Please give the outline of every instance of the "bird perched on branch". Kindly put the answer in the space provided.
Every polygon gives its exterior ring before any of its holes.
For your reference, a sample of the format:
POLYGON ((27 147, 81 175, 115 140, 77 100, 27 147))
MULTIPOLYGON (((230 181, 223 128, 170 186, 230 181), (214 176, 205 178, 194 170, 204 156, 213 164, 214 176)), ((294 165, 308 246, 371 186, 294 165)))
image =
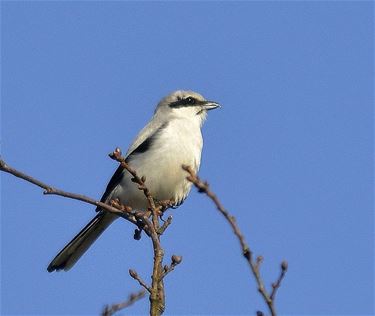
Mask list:
MULTIPOLYGON (((208 101, 201 95, 192 91, 175 91, 161 100, 157 106, 151 120, 140 132, 130 147, 125 157, 129 166, 135 170, 140 177, 146 176, 146 185, 153 197, 157 200, 173 200, 176 206, 180 205, 189 194, 192 184, 186 178, 186 174, 181 165, 190 165, 196 173, 199 168, 203 143, 201 128, 208 111, 219 107, 219 103, 208 101)), ((46 269, 50 272, 56 270, 69 270, 103 232, 119 216, 99 209, 98 213, 56 256, 46 269)), ((144 195, 131 180, 132 176, 120 166, 112 177, 100 202, 108 203, 112 200, 118 199, 121 204, 129 206, 133 209, 142 210, 147 209, 148 203, 144 195)))

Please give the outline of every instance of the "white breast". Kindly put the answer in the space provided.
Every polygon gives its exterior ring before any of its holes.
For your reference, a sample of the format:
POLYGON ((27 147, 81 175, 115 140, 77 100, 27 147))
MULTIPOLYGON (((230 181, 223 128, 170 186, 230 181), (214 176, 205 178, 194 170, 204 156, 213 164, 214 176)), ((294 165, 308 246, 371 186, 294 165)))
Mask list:
MULTIPOLYGON (((173 199, 176 203, 184 201, 189 192, 192 184, 186 180, 187 173, 180 167, 184 164, 192 167, 197 172, 200 164, 203 141, 199 124, 193 124, 189 121, 182 119, 176 119, 169 122, 167 126, 160 132, 150 148, 143 153, 139 154, 133 159, 129 163, 137 172, 139 176, 146 176, 146 184, 155 199, 162 200, 166 200, 173 199)), ((136 209, 143 209, 147 207, 147 202, 143 194, 131 180, 129 175, 126 175, 114 192, 113 198, 119 198, 122 203, 129 205, 136 209)))

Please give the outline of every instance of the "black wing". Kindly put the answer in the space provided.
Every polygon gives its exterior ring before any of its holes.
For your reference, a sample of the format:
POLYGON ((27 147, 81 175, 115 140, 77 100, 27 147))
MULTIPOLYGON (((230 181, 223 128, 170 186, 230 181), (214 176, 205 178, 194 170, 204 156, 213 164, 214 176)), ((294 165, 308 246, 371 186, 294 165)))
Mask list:
POLYGON ((144 153, 150 149, 154 143, 161 131, 167 127, 168 123, 165 123, 159 127, 155 132, 146 139, 136 148, 131 152, 130 152, 126 158, 126 162, 128 162, 133 159, 135 155, 139 154, 144 153))
MULTIPOLYGON (((106 203, 106 201, 110 194, 121 180, 122 179, 124 170, 123 169, 121 166, 119 166, 111 178, 102 197, 100 201, 104 203, 106 203)), ((97 211, 101 209, 98 206, 97 211)))

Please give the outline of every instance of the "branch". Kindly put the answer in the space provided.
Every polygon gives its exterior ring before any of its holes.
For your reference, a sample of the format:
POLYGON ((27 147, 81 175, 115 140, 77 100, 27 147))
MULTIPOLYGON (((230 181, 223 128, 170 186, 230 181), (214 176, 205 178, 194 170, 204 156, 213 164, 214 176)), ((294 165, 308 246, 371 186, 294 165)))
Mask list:
MULTIPOLYGON (((151 222, 147 213, 142 217, 142 221, 146 224, 144 229, 147 229, 153 245, 153 250, 154 254, 153 265, 152 282, 150 292, 150 314, 153 316, 161 315, 165 309, 165 296, 163 280, 163 274, 162 263, 164 255, 164 251, 161 246, 159 233, 160 229, 159 220, 159 215, 162 215, 162 209, 163 211, 169 206, 161 205, 157 206, 150 192, 145 184, 146 179, 144 176, 140 177, 138 176, 136 171, 129 166, 126 161, 126 158, 122 157, 121 150, 117 147, 114 152, 108 155, 113 159, 119 162, 122 168, 128 171, 133 176, 132 181, 138 185, 138 189, 143 191, 144 194, 147 199, 149 208, 151 212, 151 222)), ((162 228, 165 230, 167 225, 162 228)))
POLYGON ((131 208, 127 206, 118 205, 114 206, 98 201, 84 195, 69 192, 53 187, 42 182, 28 175, 13 168, 6 164, 5 160, 0 160, 0 170, 13 175, 37 186, 44 189, 43 194, 48 195, 55 195, 77 200, 93 205, 97 206, 104 210, 117 215, 137 225, 137 221, 135 217, 131 212, 131 208))
POLYGON ((119 311, 133 304, 137 301, 141 299, 145 296, 145 290, 140 290, 139 292, 131 294, 127 300, 121 303, 109 305, 106 305, 103 310, 101 314, 103 316, 110 316, 119 311))
POLYGON ((279 288, 287 270, 287 263, 285 260, 281 265, 281 273, 277 281, 272 284, 272 291, 270 295, 267 291, 260 273, 260 265, 263 259, 262 257, 259 257, 254 261, 252 252, 238 226, 234 217, 226 210, 217 197, 209 188, 209 183, 201 181, 190 166, 183 165, 182 168, 188 172, 187 180, 193 183, 198 190, 198 192, 206 194, 213 202, 218 210, 224 217, 230 225, 240 244, 242 250, 242 254, 248 263, 252 273, 255 278, 259 291, 267 305, 272 316, 276 316, 276 310, 274 304, 274 299, 278 288, 279 288))
MULTIPOLYGON (((157 224, 155 226, 154 219, 152 223, 147 217, 142 218, 150 229, 150 236, 152 241, 154 254, 152 279, 150 300, 151 304, 150 309, 150 316, 159 316, 164 312, 165 308, 165 296, 163 280, 162 275, 162 263, 164 255, 164 251, 161 246, 160 241, 160 237, 157 232, 159 229, 158 220, 156 220, 157 224)), ((155 218, 155 214, 155 210, 153 210, 153 218, 155 218)))

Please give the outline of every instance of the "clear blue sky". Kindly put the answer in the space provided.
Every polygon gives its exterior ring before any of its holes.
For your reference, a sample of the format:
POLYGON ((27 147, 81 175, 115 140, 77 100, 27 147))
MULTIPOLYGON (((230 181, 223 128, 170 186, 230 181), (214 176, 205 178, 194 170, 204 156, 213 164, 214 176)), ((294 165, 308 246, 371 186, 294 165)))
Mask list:
MULTIPOLYGON (((277 277, 281 260, 288 260, 290 269, 276 300, 279 314, 352 314, 374 314, 374 201, 373 174, 374 32, 374 3, 369 1, 211 2, 19 2, 3 2, 1 6, 1 53, 2 73, 1 96, 1 154, 8 163, 52 185, 99 199, 116 166, 106 155, 117 146, 125 149, 151 116, 154 108, 161 97, 176 89, 193 89, 223 105, 222 109, 210 112, 203 131, 205 142, 200 176, 209 182, 224 204, 236 217, 254 252, 265 256, 262 272, 267 286, 277 277)), ((149 240, 133 241, 133 227, 119 219, 100 239, 70 272, 48 274, 46 267, 57 251, 77 233, 94 214, 93 207, 72 200, 42 195, 40 189, 2 173, 1 203, 1 314, 98 314, 105 303, 118 302, 140 287, 128 275, 128 268, 135 268, 147 281, 151 273, 151 246, 149 240)), ((205 197, 193 191, 182 207, 173 211, 174 221, 163 238, 167 259, 172 254, 183 255, 183 262, 166 280, 167 314, 253 314, 264 306, 235 239, 228 226, 205 197)), ((127 314, 145 314, 149 310, 146 298, 129 309, 127 314)))

